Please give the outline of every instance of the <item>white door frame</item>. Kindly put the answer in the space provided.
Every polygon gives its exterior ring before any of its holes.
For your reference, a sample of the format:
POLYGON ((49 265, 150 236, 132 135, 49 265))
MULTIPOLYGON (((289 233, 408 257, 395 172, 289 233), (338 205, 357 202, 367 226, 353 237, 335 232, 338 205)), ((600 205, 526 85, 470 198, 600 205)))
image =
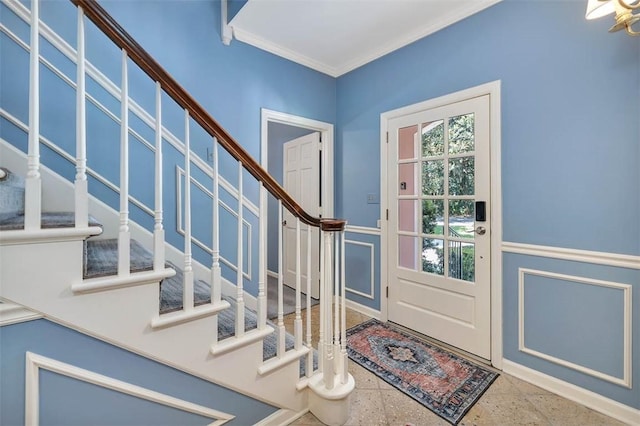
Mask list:
MULTIPOLYGON (((389 203, 387 191, 387 133, 390 120, 402 116, 485 95, 490 95, 490 152, 491 202, 491 306, 491 362, 494 367, 501 369, 503 356, 502 344, 503 340, 502 329, 502 256, 501 250, 502 238, 502 204, 501 181, 501 114, 500 110, 501 92, 501 84, 500 79, 492 82, 404 107, 382 113, 380 118, 381 154, 381 218, 385 218, 389 203)), ((388 275, 389 271, 387 243, 389 236, 388 222, 381 219, 381 294, 385 294, 384 287, 388 285, 388 275)), ((381 316, 384 321, 388 321, 388 299, 382 297, 381 302, 381 316)))
MULTIPOLYGON (((269 122, 273 122, 307 129, 320 132, 321 136, 321 158, 322 156, 321 179, 322 190, 321 197, 322 202, 321 213, 323 218, 333 218, 334 212, 334 125, 329 123, 319 121, 303 117, 262 108, 261 111, 261 143, 260 158, 261 166, 268 171, 268 126, 269 122)), ((262 215, 261 222, 263 229, 265 241, 268 234, 266 215, 262 215)), ((265 271, 261 271, 264 275, 263 282, 266 282, 266 277, 268 273, 266 261, 263 261, 265 271)), ((266 209, 266 201, 261 198, 261 207, 263 202, 266 209)))

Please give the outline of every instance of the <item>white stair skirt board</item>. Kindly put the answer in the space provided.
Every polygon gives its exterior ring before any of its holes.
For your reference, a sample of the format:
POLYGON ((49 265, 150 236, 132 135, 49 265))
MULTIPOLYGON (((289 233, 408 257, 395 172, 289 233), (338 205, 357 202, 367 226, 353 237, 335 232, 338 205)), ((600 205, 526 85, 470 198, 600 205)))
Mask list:
MULTIPOLYGON (((43 242, 26 245, 0 244, 0 279, 3 299, 22 305, 42 313, 51 320, 131 351, 283 409, 299 412, 307 408, 307 392, 300 392, 295 388, 300 367, 294 362, 264 376, 257 375, 257 368, 262 365, 262 343, 261 339, 227 353, 213 356, 210 352, 216 320, 212 315, 172 327, 153 330, 150 322, 159 315, 158 283, 74 295, 70 284, 82 282, 83 241, 87 232, 54 242, 43 242)), ((43 167, 41 171, 43 182, 43 205, 50 210, 64 211, 73 206, 74 188, 70 182, 43 167)), ((118 233, 119 213, 90 196, 89 212, 104 225, 104 237, 114 230, 118 233)), ((26 155, 0 139, 0 156, 5 166, 20 174, 26 163, 26 155)), ((131 237, 146 247, 153 247, 153 234, 131 221, 131 237)), ((209 268, 193 262, 195 278, 209 281, 210 276, 209 268)), ((180 265, 184 255, 170 245, 166 245, 168 260, 180 265)), ((223 279, 223 294, 234 294, 235 286, 223 279)), ((244 294, 247 307, 254 309, 256 303, 254 297, 244 294)))

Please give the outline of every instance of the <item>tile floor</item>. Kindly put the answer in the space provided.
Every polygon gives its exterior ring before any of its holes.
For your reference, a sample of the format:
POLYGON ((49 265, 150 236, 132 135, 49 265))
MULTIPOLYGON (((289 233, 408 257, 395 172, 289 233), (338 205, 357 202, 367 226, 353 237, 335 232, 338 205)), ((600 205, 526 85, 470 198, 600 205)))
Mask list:
MULTIPOLYGON (((498 378, 465 416, 458 425, 475 425, 479 426, 508 425, 587 426, 623 425, 623 423, 594 411, 586 407, 549 392, 509 375, 501 373, 498 378)), ((351 413, 346 425, 364 425, 369 426, 382 425, 405 426, 410 425, 421 426, 442 425, 451 425, 426 408, 354 362, 350 362, 349 369, 356 382, 356 388, 352 396, 351 413)), ((369 318, 353 310, 347 310, 347 327, 349 328, 369 318)), ((323 425, 311 412, 295 421, 290 425, 323 425)), ((288 330, 292 329, 294 314, 284 318, 288 330)), ((312 311, 312 317, 317 317, 319 313, 316 306, 312 311)), ((317 336, 317 330, 313 330, 313 334, 317 336)))

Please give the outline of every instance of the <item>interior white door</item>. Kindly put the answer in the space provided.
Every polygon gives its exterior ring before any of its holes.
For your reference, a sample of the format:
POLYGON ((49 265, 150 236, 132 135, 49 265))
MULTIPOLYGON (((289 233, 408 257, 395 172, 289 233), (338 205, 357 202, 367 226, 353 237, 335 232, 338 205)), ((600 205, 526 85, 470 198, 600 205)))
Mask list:
MULTIPOLYGON (((316 132, 285 143, 283 149, 283 166, 284 188, 298 203, 307 212, 317 217, 321 214, 320 199, 320 133, 316 132)), ((306 291, 307 275, 307 238, 311 237, 311 276, 312 287, 311 297, 319 298, 319 266, 317 260, 319 256, 319 229, 301 223, 300 251, 302 291, 306 291)), ((296 281, 296 252, 298 248, 296 242, 296 218, 285 209, 283 217, 283 255, 284 283, 295 289, 296 281)))
POLYGON ((389 224, 388 238, 389 292, 388 315, 390 320, 486 359, 490 359, 491 336, 490 283, 490 131, 489 96, 487 95, 395 118, 389 121, 388 175, 389 224))

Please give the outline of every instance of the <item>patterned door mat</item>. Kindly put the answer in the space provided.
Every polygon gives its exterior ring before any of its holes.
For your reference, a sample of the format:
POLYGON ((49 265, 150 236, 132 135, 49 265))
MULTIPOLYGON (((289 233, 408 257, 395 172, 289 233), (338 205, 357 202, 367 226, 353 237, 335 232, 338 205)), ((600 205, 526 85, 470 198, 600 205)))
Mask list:
POLYGON ((373 319, 348 330, 348 353, 350 358, 388 383, 422 404, 433 412, 454 425, 458 423, 498 376, 498 374, 459 356, 377 320, 373 319))

